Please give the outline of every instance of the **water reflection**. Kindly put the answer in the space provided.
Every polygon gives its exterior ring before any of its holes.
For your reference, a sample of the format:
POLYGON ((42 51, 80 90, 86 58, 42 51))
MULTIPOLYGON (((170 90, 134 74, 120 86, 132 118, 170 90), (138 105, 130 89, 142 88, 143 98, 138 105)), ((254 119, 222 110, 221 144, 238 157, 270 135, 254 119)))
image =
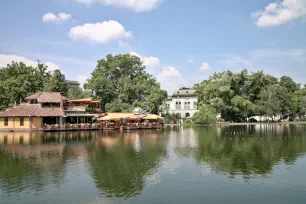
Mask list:
POLYGON ((195 184, 200 185, 208 181, 199 177, 195 178, 200 168, 201 172, 200 176, 210 175, 211 182, 210 187, 214 185, 216 175, 221 175, 225 182, 230 176, 233 180, 238 176, 242 176, 246 180, 269 177, 277 171, 280 164, 294 167, 300 158, 305 158, 306 146, 306 126, 280 125, 258 125, 254 126, 237 126, 192 128, 172 127, 167 128, 163 131, 151 130, 123 132, 117 131, 102 132, 98 131, 84 132, 31 133, 0 133, 0 204, 2 196, 9 203, 18 203, 14 196, 29 196, 27 203, 40 203, 35 198, 36 192, 44 195, 43 203, 63 202, 67 198, 67 194, 72 195, 69 199, 73 202, 87 203, 91 200, 83 196, 89 194, 93 197, 104 198, 129 199, 141 197, 146 188, 147 194, 164 193, 145 187, 152 185, 170 186, 167 190, 185 186, 183 180, 190 177, 195 180, 187 185, 184 193, 193 193, 187 189, 196 189, 195 184), (176 175, 176 177, 167 177, 170 175, 176 175), (75 189, 78 184, 78 190, 75 189))
POLYGON ((110 135, 100 137, 100 143, 96 143, 91 146, 89 146, 90 152, 88 160, 91 166, 92 177, 93 177, 97 187, 101 190, 104 195, 111 197, 113 196, 118 197, 127 197, 134 196, 140 193, 143 188, 144 188, 145 176, 152 174, 159 166, 160 162, 166 157, 167 153, 163 139, 159 131, 132 131, 122 135, 121 133, 110 135))
POLYGON ((305 126, 281 125, 257 125, 255 126, 238 126, 218 127, 214 128, 210 127, 204 129, 202 128, 198 128, 192 129, 198 140, 198 146, 195 148, 188 146, 184 148, 177 148, 178 154, 188 157, 192 157, 199 163, 204 163, 209 165, 215 172, 229 174, 230 176, 241 175, 246 179, 258 175, 266 176, 270 174, 276 164, 283 162, 288 165, 293 164, 299 157, 304 155, 306 151, 306 144, 305 137, 306 131, 305 126))

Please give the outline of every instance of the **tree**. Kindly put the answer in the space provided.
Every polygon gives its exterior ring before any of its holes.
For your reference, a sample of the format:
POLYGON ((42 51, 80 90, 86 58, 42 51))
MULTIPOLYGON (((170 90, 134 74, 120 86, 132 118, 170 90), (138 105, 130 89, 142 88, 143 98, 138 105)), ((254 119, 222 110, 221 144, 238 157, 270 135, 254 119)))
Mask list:
POLYGON ((170 114, 171 113, 165 113, 167 114, 163 114, 164 120, 166 124, 178 124, 180 123, 181 115, 179 113, 175 114, 174 113, 170 114))
POLYGON ((195 86, 198 96, 198 101, 199 105, 209 105, 215 108, 217 112, 221 113, 222 118, 228 121, 234 121, 238 122, 245 121, 249 116, 254 115, 255 107, 255 100, 259 98, 260 87, 264 84, 273 83, 273 77, 267 76, 260 72, 250 75, 246 69, 238 73, 234 73, 230 71, 225 71, 220 73, 216 73, 208 79, 195 86))
POLYGON ((217 118, 217 114, 216 109, 211 106, 207 105, 201 105, 199 108, 199 112, 195 113, 194 117, 193 118, 194 123, 203 125, 207 125, 215 123, 217 118))
POLYGON ((226 71, 218 73, 214 73, 209 79, 205 80, 200 83, 195 85, 194 87, 198 96, 198 101, 199 105, 209 105, 215 108, 222 118, 228 121, 242 122, 253 116, 262 115, 280 114, 284 118, 288 118, 293 119, 305 113, 305 105, 304 100, 306 93, 301 90, 300 84, 294 82, 292 78, 284 76, 279 79, 273 76, 266 74, 262 71, 259 71, 250 73, 245 69, 240 72, 235 73, 230 71, 226 71), (269 93, 273 95, 269 98, 269 93), (272 93, 273 91, 277 91, 277 93, 272 93))
POLYGON ((90 98, 91 96, 91 92, 81 89, 83 88, 77 87, 72 87, 74 88, 70 88, 68 89, 68 93, 67 95, 69 99, 74 100, 72 99, 77 99, 90 98))
POLYGON ((281 86, 287 89, 289 93, 293 93, 298 90, 300 89, 300 84, 294 82, 294 81, 291 77, 285 76, 284 76, 280 78, 280 84, 279 82, 280 86, 281 86))
POLYGON ((159 108, 164 100, 166 99, 166 92, 160 89, 160 86, 156 79, 146 72, 145 67, 142 62, 138 57, 128 54, 120 55, 115 56, 111 55, 107 55, 105 59, 99 60, 95 70, 93 71, 92 76, 85 85, 85 89, 92 91, 101 101, 102 108, 107 111, 117 111, 115 112, 130 111, 136 107, 142 107, 145 111, 153 113, 158 113, 159 108))
POLYGON ((280 101, 278 97, 278 93, 281 93, 280 88, 278 85, 273 85, 275 86, 270 86, 262 90, 260 96, 261 94, 261 99, 258 101, 257 106, 258 111, 264 115, 272 118, 273 120, 273 117, 281 112, 281 108, 280 101))
POLYGON ((64 74, 62 74, 60 70, 55 70, 51 76, 47 81, 45 86, 44 91, 53 92, 59 92, 65 94, 63 95, 67 95, 68 91, 68 87, 66 79, 64 74))
POLYGON ((28 66, 21 62, 19 63, 13 62, 5 67, 0 68, 0 89, 1 93, 0 96, 0 110, 9 107, 7 106, 17 105, 25 101, 25 99, 28 95, 33 94, 44 89, 45 84, 46 80, 50 77, 50 73, 47 70, 47 66, 39 62, 37 67, 28 66))

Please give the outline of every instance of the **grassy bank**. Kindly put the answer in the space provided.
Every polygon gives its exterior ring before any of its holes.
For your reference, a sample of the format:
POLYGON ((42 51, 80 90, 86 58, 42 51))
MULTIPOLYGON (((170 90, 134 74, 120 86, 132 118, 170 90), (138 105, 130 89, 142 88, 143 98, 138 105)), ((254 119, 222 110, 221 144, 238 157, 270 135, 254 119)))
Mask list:
POLYGON ((255 125, 264 124, 268 125, 267 124, 271 125, 278 124, 286 124, 301 125, 306 125, 306 121, 296 121, 292 122, 256 122, 250 123, 246 122, 242 123, 228 123, 230 122, 226 123, 227 122, 221 123, 215 123, 218 125, 255 125))

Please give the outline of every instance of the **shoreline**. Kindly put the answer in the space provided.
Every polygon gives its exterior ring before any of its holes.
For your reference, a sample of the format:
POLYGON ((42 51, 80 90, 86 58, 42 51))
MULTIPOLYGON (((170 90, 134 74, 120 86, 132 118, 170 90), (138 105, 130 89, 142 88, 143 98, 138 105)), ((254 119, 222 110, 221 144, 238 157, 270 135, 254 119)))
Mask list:
MULTIPOLYGON (((249 126, 256 125, 306 125, 306 121, 299 121, 295 122, 262 122, 250 123, 246 122, 242 123, 228 123, 230 122, 217 123, 214 125, 219 126, 236 126, 251 125, 249 126)), ((213 124, 211 125, 205 125, 195 124, 191 124, 191 126, 204 127, 209 126, 213 126, 213 124)), ((164 124, 164 126, 184 126, 184 124, 164 124)))
POLYGON ((236 126, 241 125, 283 125, 287 124, 296 125, 306 125, 306 121, 301 121, 299 122, 262 122, 250 123, 246 122, 242 123, 216 123, 216 125, 238 125, 236 126))

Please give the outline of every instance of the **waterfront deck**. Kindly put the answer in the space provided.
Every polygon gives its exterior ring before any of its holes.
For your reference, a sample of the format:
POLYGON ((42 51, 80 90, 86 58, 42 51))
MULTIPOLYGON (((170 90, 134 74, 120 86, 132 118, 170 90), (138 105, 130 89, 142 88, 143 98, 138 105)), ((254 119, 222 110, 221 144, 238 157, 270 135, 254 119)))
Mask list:
POLYGON ((43 127, 43 131, 46 132, 66 131, 84 131, 97 130, 101 129, 101 126, 98 124, 76 124, 74 125, 46 125, 43 127))

